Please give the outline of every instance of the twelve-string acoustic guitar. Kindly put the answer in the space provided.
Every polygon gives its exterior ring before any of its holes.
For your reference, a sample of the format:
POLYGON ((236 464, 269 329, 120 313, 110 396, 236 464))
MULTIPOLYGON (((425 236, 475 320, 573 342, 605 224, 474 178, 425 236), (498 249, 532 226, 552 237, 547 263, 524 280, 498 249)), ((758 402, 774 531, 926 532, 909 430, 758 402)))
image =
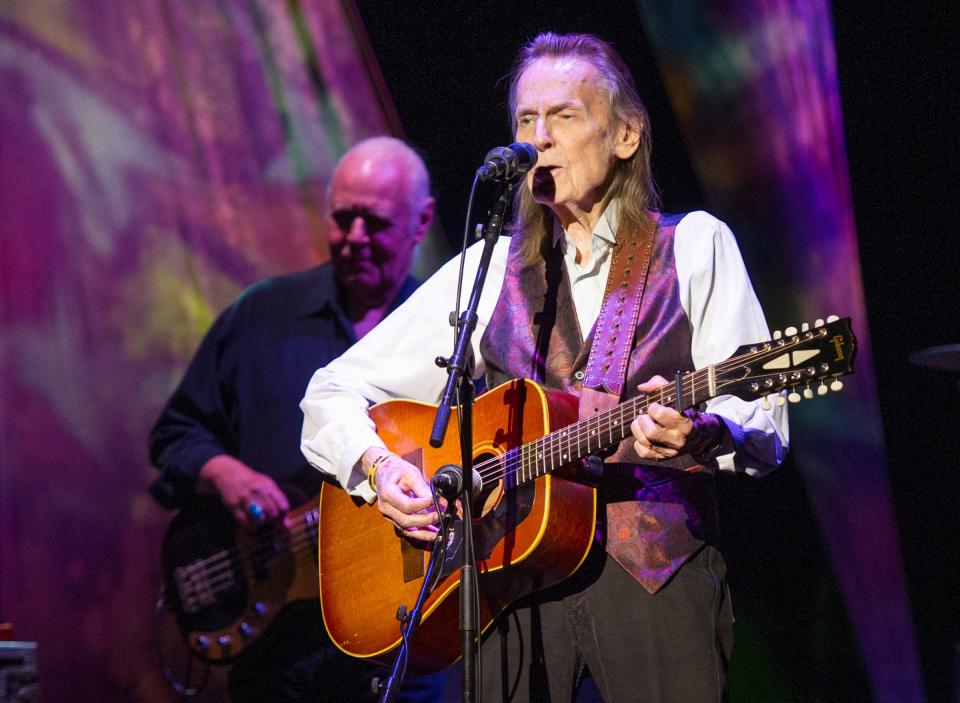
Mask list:
MULTIPOLYGON (((833 318, 775 334, 773 340, 743 345, 728 360, 678 376, 674 383, 578 422, 578 399, 572 395, 544 389, 528 379, 508 382, 478 397, 474 409, 473 467, 483 481, 474 511, 474 534, 481 599, 480 626, 485 630, 501 612, 522 595, 553 585, 571 575, 585 558, 595 534, 596 489, 576 479, 583 458, 613 447, 629 436, 632 420, 654 402, 684 410, 719 395, 735 395, 768 406, 771 393, 777 403, 795 402, 841 388, 840 376, 852 373, 857 343, 848 318, 833 318)), ((423 580, 429 552, 399 537, 377 509, 328 484, 320 490, 319 523, 319 584, 324 623, 333 642, 348 654, 389 664, 401 642, 397 615, 399 606, 413 607, 423 580)), ((424 605, 422 619, 410 655, 410 668, 419 673, 438 671, 456 661, 461 651, 461 635, 457 626, 461 530, 455 529, 448 541, 441 579, 424 605)), ((421 468, 427 480, 443 465, 460 463, 459 443, 450 434, 439 450, 428 445, 436 405, 408 400, 389 400, 370 409, 378 434, 392 452, 421 468)))

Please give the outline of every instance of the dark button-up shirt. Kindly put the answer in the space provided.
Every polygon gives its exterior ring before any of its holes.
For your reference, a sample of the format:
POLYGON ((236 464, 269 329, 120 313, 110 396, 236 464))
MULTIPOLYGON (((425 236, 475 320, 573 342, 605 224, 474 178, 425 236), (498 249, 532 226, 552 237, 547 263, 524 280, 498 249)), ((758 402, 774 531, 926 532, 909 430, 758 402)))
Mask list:
MULTIPOLYGON (((219 316, 204 338, 179 385, 156 423, 150 438, 150 458, 162 473, 149 490, 165 508, 180 507, 192 497, 197 474, 207 461, 220 454, 231 455, 281 484, 294 478, 307 464, 299 448, 302 415, 298 404, 314 371, 340 355, 356 341, 355 331, 345 312, 343 293, 334 279, 332 266, 328 263, 305 271, 266 279, 251 286, 219 316)), ((406 299, 418 284, 408 277, 393 307, 406 299)))

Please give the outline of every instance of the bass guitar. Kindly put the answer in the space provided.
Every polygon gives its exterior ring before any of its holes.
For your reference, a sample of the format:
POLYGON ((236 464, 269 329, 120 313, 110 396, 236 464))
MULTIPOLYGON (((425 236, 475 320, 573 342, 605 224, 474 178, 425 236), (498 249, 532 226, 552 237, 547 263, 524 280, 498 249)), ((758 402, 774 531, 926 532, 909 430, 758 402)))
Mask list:
MULTIPOLYGON (((283 606, 294 601, 318 598, 317 546, 318 504, 317 488, 314 484, 309 494, 287 486, 287 496, 312 496, 279 520, 251 528, 238 524, 218 498, 203 498, 179 511, 167 530, 162 547, 163 594, 166 607, 175 615, 180 634, 193 653, 211 663, 220 664, 229 663, 247 650, 267 629, 283 606)), ((304 473, 319 477, 319 472, 308 468, 304 473)))
MULTIPOLYGON (((586 557, 594 537, 597 506, 595 489, 576 480, 582 458, 615 446, 631 435, 630 424, 653 402, 681 409, 697 406, 715 396, 726 394, 781 403, 841 389, 839 377, 852 372, 856 345, 849 318, 832 318, 798 330, 790 328, 773 340, 742 346, 727 360, 684 375, 651 394, 629 400, 603 413, 578 421, 578 399, 568 394, 547 390, 528 380, 511 381, 478 397, 474 409, 473 467, 483 481, 474 513, 474 535, 481 597, 479 626, 485 631, 502 611, 521 596, 558 583, 573 573, 586 557)), ((347 654, 389 664, 401 642, 397 607, 414 605, 425 574, 429 552, 397 536, 393 526, 372 506, 331 485, 321 487, 319 514, 319 586, 324 624, 333 642, 347 654)), ((427 600, 410 655, 410 669, 422 674, 437 671, 455 662, 462 650, 458 622, 459 534, 455 531, 447 544, 441 579, 427 600)), ((408 400, 389 400, 370 409, 378 434, 392 452, 421 468, 428 480, 442 465, 460 463, 459 443, 449 430, 442 448, 431 448, 429 441, 436 405, 408 400)))

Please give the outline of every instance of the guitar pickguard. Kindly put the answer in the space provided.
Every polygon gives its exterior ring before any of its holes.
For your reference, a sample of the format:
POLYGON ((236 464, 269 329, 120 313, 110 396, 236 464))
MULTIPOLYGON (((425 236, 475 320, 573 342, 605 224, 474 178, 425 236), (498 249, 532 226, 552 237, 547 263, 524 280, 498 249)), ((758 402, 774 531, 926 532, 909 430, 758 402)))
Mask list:
MULTIPOLYGON (((482 561, 490 558, 499 543, 513 533, 516 527, 529 515, 534 499, 534 485, 520 487, 501 496, 492 509, 486 514, 474 519, 474 548, 477 560, 482 561)), ((462 554, 463 542, 463 521, 459 516, 453 523, 447 541, 445 558, 441 571, 441 578, 445 578, 459 569, 463 562, 462 554)), ((482 505, 485 497, 481 495, 475 502, 482 505)))

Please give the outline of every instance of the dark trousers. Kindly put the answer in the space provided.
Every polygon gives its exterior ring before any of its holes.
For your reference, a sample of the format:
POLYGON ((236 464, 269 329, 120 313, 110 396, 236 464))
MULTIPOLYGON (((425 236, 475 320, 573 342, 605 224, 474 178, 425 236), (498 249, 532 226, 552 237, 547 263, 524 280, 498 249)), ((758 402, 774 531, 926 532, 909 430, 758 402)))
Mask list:
POLYGON ((687 562, 663 588, 652 596, 597 545, 576 575, 555 588, 532 595, 519 603, 490 630, 482 644, 482 682, 484 703, 573 703, 583 677, 588 670, 606 703, 710 703, 726 700, 726 669, 732 648, 732 611, 726 583, 726 567, 720 551, 708 545, 687 562))

